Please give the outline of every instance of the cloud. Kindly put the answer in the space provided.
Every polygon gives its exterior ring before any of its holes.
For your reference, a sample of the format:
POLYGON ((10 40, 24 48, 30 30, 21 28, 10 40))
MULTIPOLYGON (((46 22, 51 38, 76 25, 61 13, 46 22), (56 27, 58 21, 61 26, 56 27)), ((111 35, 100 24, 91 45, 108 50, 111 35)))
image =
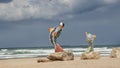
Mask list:
POLYGON ((69 18, 73 17, 72 16, 72 12, 73 14, 76 13, 80 13, 84 12, 91 11, 101 6, 110 4, 115 3, 119 2, 118 1, 118 0, 91 0, 92 1, 86 0, 41 0, 43 1, 39 0, 41 1, 37 0, 12 0, 11 2, 7 3, 0 3, 0 20, 9 21, 15 21, 29 19, 53 19, 57 17, 59 17, 63 15, 67 15, 64 17, 69 18))
POLYGON ((51 18, 56 15, 64 11, 65 10, 61 10, 66 8, 67 7, 63 8, 62 8, 64 4, 62 6, 62 3, 60 3, 57 1, 52 2, 48 0, 40 1, 36 0, 32 1, 34 0, 13 0, 12 2, 5 4, 7 3, 4 3, 0 4, 0 19, 5 20, 21 20, 31 18, 43 18, 47 19, 51 18))
POLYGON ((0 0, 0 3, 8 3, 12 1, 13 0, 0 0))
POLYGON ((109 4, 113 4, 118 2, 120 0, 102 0, 106 3, 109 4))
POLYGON ((118 31, 118 30, 120 26, 119 21, 120 23, 120 16, 119 11, 120 13, 119 1, 117 0, 111 1, 113 0, 13 0, 10 2, 6 3, 1 2, 0 5, 0 43, 1 43, 0 47, 10 47, 15 46, 13 47, 19 46, 17 47, 22 46, 46 46, 51 45, 48 39, 49 39, 49 32, 47 31, 49 27, 52 27, 56 25, 59 25, 59 22, 57 22, 62 20, 65 24, 65 27, 60 38, 59 37, 58 42, 62 45, 61 43, 63 43, 63 45, 68 44, 87 44, 84 34, 85 31, 92 32, 90 33, 94 33, 97 35, 96 44, 103 43, 101 44, 106 43, 110 44, 114 42, 115 44, 118 43, 119 45, 119 37, 120 31, 118 31))

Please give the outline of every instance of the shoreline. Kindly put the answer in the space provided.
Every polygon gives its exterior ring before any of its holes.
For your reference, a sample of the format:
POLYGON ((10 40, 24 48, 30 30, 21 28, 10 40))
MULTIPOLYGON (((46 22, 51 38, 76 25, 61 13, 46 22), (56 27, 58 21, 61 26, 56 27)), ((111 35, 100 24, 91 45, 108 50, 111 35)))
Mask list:
MULTIPOLYGON (((46 56, 42 56, 34 57, 29 57, 17 58, 10 58, 0 59, 0 60, 4 60, 17 59, 26 59, 39 58, 44 58, 48 56, 47 54, 46 56)), ((109 55, 103 56, 101 54, 101 57, 110 57, 110 55, 108 56, 109 55)), ((80 55, 74 55, 74 57, 80 57, 80 55)))
POLYGON ((0 60, 0 68, 119 68, 120 66, 120 58, 111 58, 107 56, 108 57, 102 57, 98 59, 85 60, 81 60, 80 57, 76 57, 75 55, 74 60, 66 61, 59 61, 45 62, 37 63, 37 60, 41 58, 47 58, 45 57, 30 58, 11 59, 4 60, 0 60))
MULTIPOLYGON (((53 48, 49 49, 50 48, 46 49, 38 49, 40 48, 36 49, 37 48, 33 49, 28 49, 30 48, 26 49, 1 49, 0 52, 0 59, 5 59, 18 58, 23 58, 30 57, 28 58, 39 57, 44 57, 52 53, 54 53, 54 49, 53 48)), ((109 56, 112 50, 112 48, 105 47, 101 47, 99 48, 94 48, 95 51, 100 51, 101 56, 109 56)), ((69 48, 64 48, 64 50, 72 50, 74 55, 76 56, 77 55, 78 56, 85 52, 86 48, 77 47, 73 48, 71 48, 67 47, 69 48)))

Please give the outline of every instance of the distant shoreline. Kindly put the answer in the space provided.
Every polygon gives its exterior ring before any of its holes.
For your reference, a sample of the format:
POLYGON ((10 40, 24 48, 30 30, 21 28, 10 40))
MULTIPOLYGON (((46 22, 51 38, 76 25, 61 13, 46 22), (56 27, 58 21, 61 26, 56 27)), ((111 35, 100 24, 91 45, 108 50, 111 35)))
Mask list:
MULTIPOLYGON (((44 46, 32 47, 0 47, 0 49, 23 49, 26 48, 24 49, 31 48, 53 48, 53 46, 51 45, 49 46, 44 46)), ((83 47, 83 48, 87 47, 87 44, 83 44, 85 45, 60 45, 64 48, 71 47, 69 48, 76 47, 83 47)), ((111 45, 96 45, 93 47, 120 47, 120 43, 119 45, 113 45, 109 44, 111 45)))

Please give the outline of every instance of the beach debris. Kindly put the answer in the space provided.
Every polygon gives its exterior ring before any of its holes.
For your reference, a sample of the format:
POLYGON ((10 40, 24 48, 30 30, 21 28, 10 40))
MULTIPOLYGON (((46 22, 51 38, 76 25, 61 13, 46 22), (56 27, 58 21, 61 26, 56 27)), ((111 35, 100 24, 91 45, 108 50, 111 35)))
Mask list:
POLYGON ((64 27, 64 23, 62 22, 60 22, 59 26, 55 27, 51 27, 47 30, 50 32, 49 37, 49 39, 51 43, 54 47, 55 48, 55 52, 63 52, 64 51, 62 47, 61 48, 60 44, 57 43, 57 39, 60 35, 64 27))
POLYGON ((111 54, 110 57, 113 58, 120 58, 120 47, 116 48, 112 48, 111 54))
POLYGON ((100 52, 96 52, 92 51, 93 52, 87 52, 83 53, 80 57, 82 60, 91 59, 99 59, 100 57, 100 52))
POLYGON ((100 58, 100 52, 95 52, 94 49, 94 44, 93 43, 96 38, 96 35, 94 34, 88 33, 90 32, 85 32, 85 35, 88 43, 88 47, 85 53, 82 54, 80 58, 84 60, 85 59, 96 59, 100 58))
POLYGON ((58 44, 56 44, 55 48, 55 52, 64 52, 63 48, 58 44))
POLYGON ((37 63, 44 62, 51 62, 53 61, 47 58, 41 58, 37 60, 37 63))
POLYGON ((63 52, 59 52, 51 53, 47 58, 54 61, 57 60, 63 61, 74 60, 74 55, 72 51, 71 50, 67 50, 63 52))
POLYGON ((90 52, 94 51, 94 44, 93 43, 96 38, 96 35, 94 34, 88 33, 90 32, 85 32, 86 38, 88 43, 88 47, 86 51, 86 52, 90 52))

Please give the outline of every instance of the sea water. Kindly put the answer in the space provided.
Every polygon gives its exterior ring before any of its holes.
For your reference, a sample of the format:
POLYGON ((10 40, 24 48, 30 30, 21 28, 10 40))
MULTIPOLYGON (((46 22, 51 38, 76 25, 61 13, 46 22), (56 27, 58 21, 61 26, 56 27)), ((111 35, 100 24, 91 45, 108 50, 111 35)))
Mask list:
MULTIPOLYGON (((42 48, 42 47, 37 48, 39 47, 34 48, 36 47, 32 48, 1 48, 0 51, 0 59, 4 59, 19 58, 27 58, 40 57, 47 56, 51 53, 54 53, 54 48, 50 47, 51 48, 46 47, 42 48)), ((66 46, 68 47, 63 47, 65 51, 66 50, 72 50, 74 55, 76 56, 80 56, 82 53, 86 51, 87 47, 75 46, 76 47, 71 46, 73 47, 66 46)), ((100 47, 94 47, 95 52, 96 51, 99 51, 101 56, 109 56, 112 50, 112 47, 109 47, 104 46, 100 47)))

